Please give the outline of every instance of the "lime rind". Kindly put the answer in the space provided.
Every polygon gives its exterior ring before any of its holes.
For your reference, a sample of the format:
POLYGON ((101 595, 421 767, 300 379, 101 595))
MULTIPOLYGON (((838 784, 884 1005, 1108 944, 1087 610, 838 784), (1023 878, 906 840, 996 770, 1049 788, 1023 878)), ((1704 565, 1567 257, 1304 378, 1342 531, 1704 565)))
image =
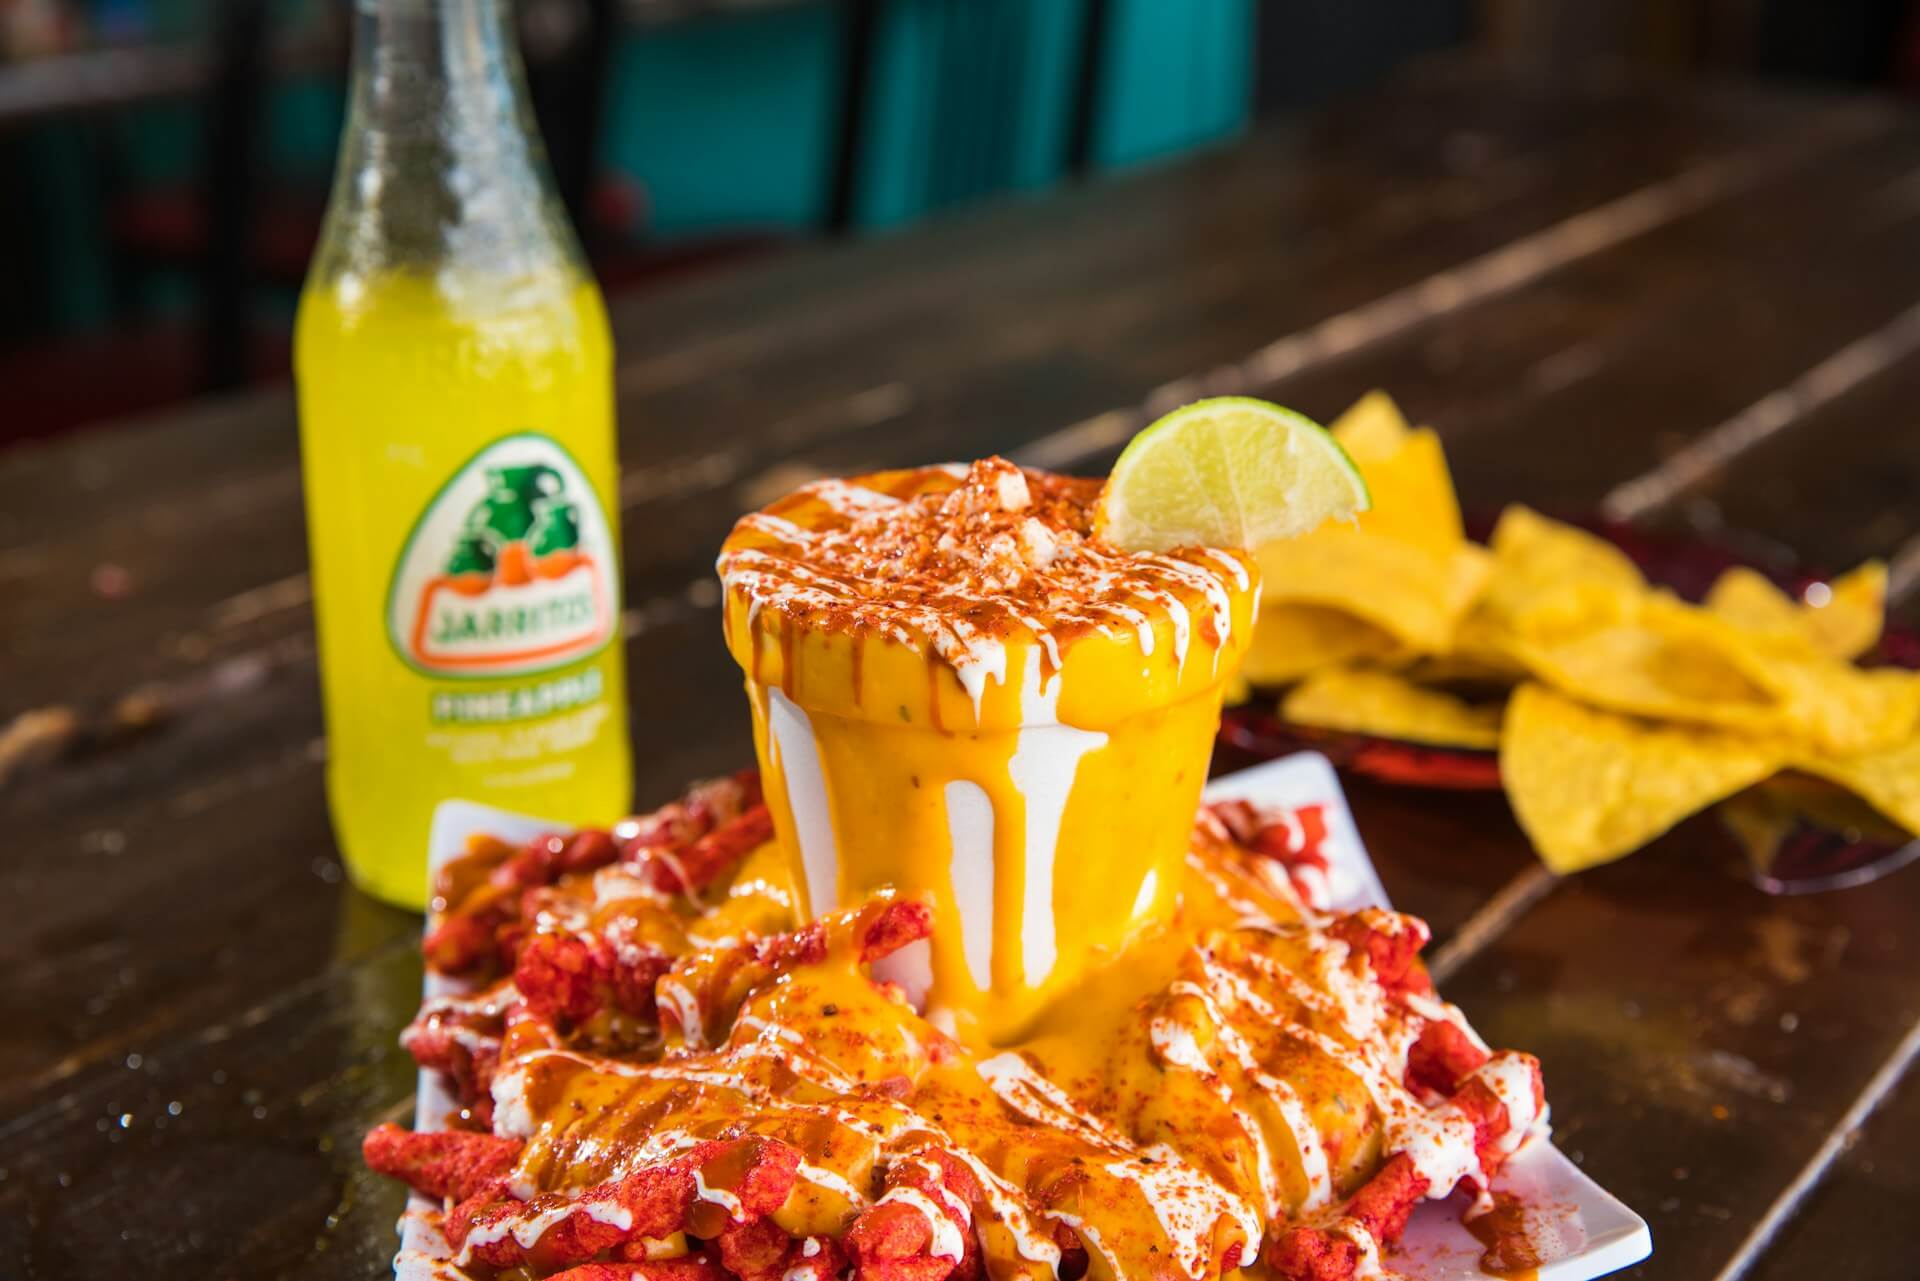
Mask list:
POLYGON ((1108 540, 1128 550, 1159 551, 1185 546, 1255 547, 1262 543, 1305 534, 1329 518, 1350 518, 1369 508, 1370 498, 1363 475, 1342 446, 1320 425, 1294 411, 1251 397, 1216 397, 1187 405, 1166 415, 1136 435, 1117 459, 1102 497, 1101 528, 1108 540))

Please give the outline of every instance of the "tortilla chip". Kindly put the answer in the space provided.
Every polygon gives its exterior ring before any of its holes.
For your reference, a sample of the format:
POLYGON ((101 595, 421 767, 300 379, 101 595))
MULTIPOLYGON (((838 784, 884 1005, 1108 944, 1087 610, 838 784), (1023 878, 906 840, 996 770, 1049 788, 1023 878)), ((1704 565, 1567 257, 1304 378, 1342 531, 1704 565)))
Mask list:
MULTIPOLYGON (((1264 599, 1272 605, 1302 604, 1344 612, 1369 623, 1414 651, 1435 652, 1446 649, 1456 626, 1483 588, 1491 565, 1486 553, 1465 540, 1460 512, 1439 439, 1430 429, 1411 430, 1389 397, 1375 391, 1357 403, 1336 421, 1331 431, 1352 456, 1368 482, 1373 506, 1353 523, 1329 525, 1303 537, 1267 544, 1259 549, 1264 599)), ((1311 669, 1296 661, 1287 667, 1296 674, 1311 669)))
POLYGON ((1807 639, 1801 607, 1765 575, 1747 567, 1737 566, 1726 570, 1718 576, 1706 596, 1704 606, 1709 612, 1756 635, 1772 640, 1801 641, 1807 639))
POLYGON ((1861 669, 1830 659, 1776 657, 1753 668, 1780 700, 1795 731, 1829 753, 1847 755, 1889 750, 1906 742, 1920 720, 1920 675, 1900 669, 1861 669))
POLYGON ((1643 591, 1599 605, 1595 596, 1562 596, 1550 624, 1536 614, 1524 630, 1509 629, 1483 610, 1462 627, 1462 640, 1508 657, 1544 682, 1595 707, 1641 717, 1796 738, 1829 754, 1852 754, 1888 748, 1907 740, 1920 720, 1920 680, 1904 672, 1863 670, 1817 652, 1807 640, 1735 626, 1721 613, 1695 607, 1663 591, 1643 591))
POLYGON ((1402 446, 1411 429, 1404 416, 1389 394, 1377 389, 1368 393, 1342 413, 1327 429, 1357 464, 1366 464, 1390 457, 1402 446))
POLYGON ((1851 659, 1873 648, 1879 639, 1883 623, 1887 570, 1883 562, 1871 561, 1823 586, 1825 591, 1802 603, 1794 600, 1763 575, 1741 566, 1727 570, 1715 581, 1705 601, 1707 610, 1770 644, 1804 645, 1831 658, 1851 659))
POLYGON ((1789 763, 1858 793, 1887 816, 1920 832, 1920 674, 1851 665, 1881 637, 1886 566, 1872 561, 1798 601, 1750 569, 1726 571, 1700 607, 1651 586, 1631 559, 1610 541, 1517 505, 1505 510, 1486 550, 1467 541, 1440 438, 1428 428, 1413 429, 1389 397, 1374 391, 1351 407, 1330 428, 1368 480, 1374 506, 1354 521, 1258 549, 1267 600, 1244 671, 1258 685, 1302 682, 1282 701, 1281 714, 1295 723, 1424 743, 1501 749, 1501 766, 1516 812, 1550 867, 1562 872, 1617 858, 1702 807, 1775 773, 1789 763), (1519 685, 1497 730, 1493 713, 1434 684, 1519 685))
POLYGON ((1397 449, 1387 457, 1356 460, 1368 484, 1372 502, 1369 510, 1357 516, 1358 529, 1441 551, 1464 542, 1464 525, 1440 440, 1432 429, 1423 428, 1407 433, 1397 449))
POLYGON ((1240 674, 1249 682, 1260 687, 1290 684, 1317 670, 1357 661, 1385 664, 1397 661, 1406 651, 1400 640, 1375 625, 1342 610, 1307 604, 1284 603, 1263 608, 1240 674))
POLYGON ((1883 631, 1888 578, 1886 563, 1876 560, 1865 563, 1828 583, 1829 594, 1824 604, 1816 605, 1810 601, 1804 606, 1815 646, 1825 653, 1842 658, 1855 658, 1871 650, 1878 644, 1883 631))
POLYGON ((1778 639, 1729 623, 1722 614, 1689 605, 1664 592, 1645 598, 1640 616, 1644 625, 1708 664, 1714 656, 1776 702, 1788 727, 1830 754, 1847 755, 1893 748, 1910 738, 1920 717, 1920 677, 1895 669, 1860 669, 1843 660, 1826 656, 1807 639, 1778 639))
POLYGON ((1362 471, 1372 498, 1371 508, 1357 518, 1360 529, 1435 549, 1463 541, 1464 529, 1455 492, 1439 438, 1431 428, 1412 429, 1389 395, 1377 390, 1367 394, 1336 419, 1329 430, 1362 471))
POLYGON ((1915 835, 1920 835, 1920 734, 1892 748, 1846 757, 1807 754, 1794 759, 1795 768, 1828 780, 1859 795, 1883 815, 1915 835))
POLYGON ((1256 554, 1262 573, 1263 599, 1273 604, 1306 604, 1339 610, 1369 622, 1405 646, 1425 653, 1448 649, 1455 628, 1486 580, 1489 564, 1483 551, 1463 542, 1443 552, 1349 527, 1323 527, 1306 537, 1264 544, 1256 554))
POLYGON ((1485 548, 1463 539, 1452 551, 1447 569, 1443 594, 1447 609, 1453 614, 1456 627, 1468 615, 1476 601, 1484 594, 1494 567, 1493 557, 1485 548))
POLYGON ((1675 640, 1637 621, 1605 625, 1551 642, 1512 641, 1507 650, 1543 682, 1594 707, 1640 717, 1761 733, 1781 733, 1789 726, 1786 714, 1774 697, 1715 651, 1675 640))
POLYGON ((1517 689, 1507 706, 1500 749, 1501 776, 1515 813, 1546 866, 1562 875, 1623 857, 1695 812, 1777 772, 1789 759, 1786 747, 1764 736, 1691 726, 1659 725, 1586 707, 1542 685, 1528 682, 1517 689))
POLYGON ((1631 617, 1648 586, 1632 560, 1605 539, 1516 505, 1505 509, 1491 539, 1493 566, 1480 608, 1493 628, 1521 637, 1544 637, 1631 617))
POLYGON ((1887 605, 1887 568, 1882 561, 1871 561, 1810 592, 1808 601, 1796 601, 1763 574, 1738 566, 1719 575, 1707 597, 1707 609, 1760 639, 1777 643, 1801 643, 1833 659, 1855 659, 1879 643, 1887 605))
POLYGON ((1491 750, 1499 745, 1501 713, 1499 707, 1476 705, 1444 692, 1423 688, 1391 673, 1342 667, 1315 673, 1287 695, 1281 706, 1281 717, 1294 723, 1432 745, 1491 750))

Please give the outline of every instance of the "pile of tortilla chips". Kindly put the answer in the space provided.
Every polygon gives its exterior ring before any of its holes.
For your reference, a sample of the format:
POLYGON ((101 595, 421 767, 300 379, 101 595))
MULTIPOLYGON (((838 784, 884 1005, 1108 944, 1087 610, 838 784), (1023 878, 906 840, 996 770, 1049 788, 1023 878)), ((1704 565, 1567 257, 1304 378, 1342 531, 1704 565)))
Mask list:
POLYGON ((1256 687, 1289 686, 1280 707, 1288 722, 1421 743, 1498 751, 1502 779, 1518 818, 1549 868, 1566 873, 1628 854, 1691 813, 1787 769, 1818 776, 1849 790, 1906 830, 1920 833, 1920 673, 1854 665, 1879 640, 1886 584, 1885 566, 1872 562, 1795 602, 1758 572, 1730 569, 1698 606, 1648 583, 1628 556, 1603 539, 1518 506, 1504 512, 1486 548, 1467 540, 1439 439, 1430 429, 1411 430, 1390 399, 1377 391, 1356 404, 1331 429, 1368 479, 1374 506, 1356 521, 1260 549, 1265 604, 1244 675, 1256 687))

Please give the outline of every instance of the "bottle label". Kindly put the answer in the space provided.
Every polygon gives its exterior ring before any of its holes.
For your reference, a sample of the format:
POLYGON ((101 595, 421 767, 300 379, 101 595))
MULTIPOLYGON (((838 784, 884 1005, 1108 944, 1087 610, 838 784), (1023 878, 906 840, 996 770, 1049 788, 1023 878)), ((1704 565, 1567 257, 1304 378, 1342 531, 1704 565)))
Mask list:
POLYGON ((597 497, 577 463, 555 440, 525 431, 493 442, 468 461, 445 483, 418 518, 398 558, 388 598, 388 635, 397 653, 415 670, 438 677, 501 677, 546 671, 601 649, 614 633, 617 613, 617 568, 613 542, 597 497))

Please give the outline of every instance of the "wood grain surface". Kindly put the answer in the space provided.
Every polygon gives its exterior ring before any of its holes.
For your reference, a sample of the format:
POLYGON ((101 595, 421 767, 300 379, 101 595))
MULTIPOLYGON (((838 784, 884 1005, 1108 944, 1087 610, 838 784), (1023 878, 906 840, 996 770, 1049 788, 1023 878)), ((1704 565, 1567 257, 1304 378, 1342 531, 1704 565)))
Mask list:
MULTIPOLYGON (((631 713, 640 804, 751 756, 737 675, 720 646, 711 555, 737 512, 815 474, 1001 451, 1049 466, 1098 470, 1145 420, 1193 395, 1246 390, 1326 416, 1375 385, 1443 433, 1465 504, 1484 513, 1510 501, 1710 534, 1764 561, 1842 569, 1871 554, 1893 560, 1898 614, 1915 619, 1920 560, 1920 115, 1888 102, 1562 78, 1454 61, 1432 65, 1367 100, 1172 166, 1001 206, 857 246, 810 250, 616 305, 631 713)), ((12 907, 0 955, 0 1276, 377 1278, 388 1267, 400 1191, 360 1172, 357 1138, 374 1121, 409 1112, 414 1068, 393 1039, 418 1002, 417 921, 347 888, 328 828, 292 400, 272 390, 0 457, 0 897, 12 907)), ((1652 1221, 1658 1250, 1634 1275, 1670 1278, 1909 1277, 1920 1100, 1907 1069, 1920 1041, 1920 873, 1821 897, 1768 899, 1732 875, 1710 823, 1689 823, 1633 859, 1562 883, 1540 872, 1499 796, 1417 794, 1353 780, 1352 803, 1395 903, 1433 922, 1447 991, 1493 1039, 1542 1054, 1561 1146, 1652 1221)))

